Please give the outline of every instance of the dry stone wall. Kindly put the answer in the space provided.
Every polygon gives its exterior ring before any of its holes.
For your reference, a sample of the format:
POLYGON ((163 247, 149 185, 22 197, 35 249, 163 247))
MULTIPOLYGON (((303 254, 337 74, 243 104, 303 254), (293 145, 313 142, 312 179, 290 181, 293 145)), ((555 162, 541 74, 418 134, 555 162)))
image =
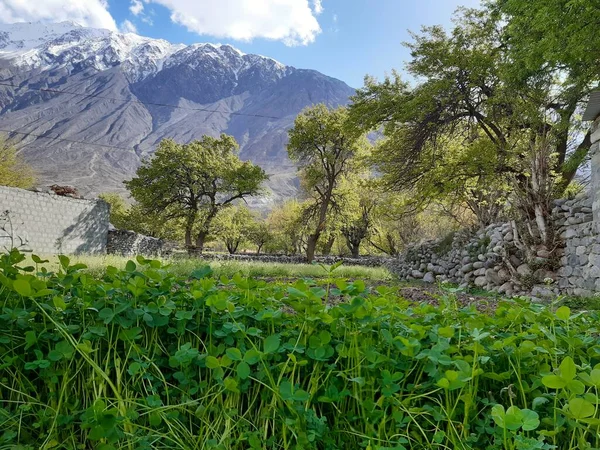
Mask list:
POLYGON ((105 253, 109 223, 109 205, 103 201, 71 198, 45 192, 37 192, 14 188, 0 186, 0 211, 1 215, 0 226, 0 249, 19 247, 23 250, 29 250, 41 255, 62 254, 88 254, 105 253))
POLYGON ((110 254, 114 254, 122 256, 133 256, 137 255, 152 256, 159 256, 165 253, 165 246, 163 240, 147 236, 128 230, 110 229, 108 233, 107 252, 110 254))
POLYGON ((498 223, 477 231, 464 230, 444 240, 429 241, 412 247, 402 254, 392 269, 402 279, 418 279, 427 282, 448 281, 465 286, 470 285, 507 295, 530 295, 536 297, 549 297, 563 293, 584 296, 592 295, 594 291, 600 291, 600 236, 595 231, 592 212, 592 201, 589 195, 583 193, 572 200, 556 200, 552 215, 563 247, 559 248, 551 255, 546 249, 540 249, 532 260, 526 260, 526 256, 516 242, 515 223, 498 223))
MULTIPOLYGON (((306 256, 300 255, 258 254, 235 254, 213 253, 206 252, 196 257, 202 259, 220 261, 252 261, 274 263, 297 264, 306 264, 306 256)), ((370 267, 395 266, 396 259, 387 257, 365 256, 354 258, 330 255, 332 256, 316 256, 314 262, 326 265, 332 265, 340 261, 346 266, 355 265, 370 267)))

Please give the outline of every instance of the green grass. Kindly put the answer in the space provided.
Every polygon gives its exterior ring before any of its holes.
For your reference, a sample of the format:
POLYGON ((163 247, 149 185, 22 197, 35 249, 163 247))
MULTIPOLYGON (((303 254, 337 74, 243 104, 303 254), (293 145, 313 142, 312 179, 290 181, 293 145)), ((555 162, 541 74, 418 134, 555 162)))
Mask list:
MULTIPOLYGON (((213 261, 190 258, 177 258, 175 259, 162 259, 163 263, 168 265, 168 270, 176 276, 184 276, 201 267, 209 265, 216 276, 225 276, 230 277, 238 273, 245 277, 294 279, 305 278, 314 278, 319 279, 331 277, 327 268, 317 264, 293 264, 250 261, 213 261)), ((388 269, 381 267, 347 266, 341 265, 334 270, 335 277, 347 279, 360 279, 373 282, 392 281, 392 276, 388 269)), ((112 255, 94 256, 83 256, 71 256, 72 263, 86 264, 88 271, 96 276, 102 275, 106 270, 106 266, 113 266, 119 269, 124 269, 128 260, 135 259, 112 255)), ((54 257, 48 257, 49 263, 44 264, 48 267, 54 269, 58 268, 58 259, 54 257)))
POLYGON ((453 295, 441 296, 439 306, 410 304, 385 285, 370 289, 360 280, 327 279, 320 283, 308 280, 270 282, 242 276, 216 276, 205 265, 179 276, 156 261, 127 262, 124 269, 106 268, 99 277, 64 257, 54 273, 27 266, 19 252, 0 256, 0 449, 111 450, 155 449, 274 450, 389 450, 460 449, 525 450, 548 449, 567 450, 600 448, 600 314, 596 311, 574 314, 565 306, 531 304, 523 299, 500 301, 494 314, 480 314, 473 308, 461 308, 453 295), (343 302, 333 304, 327 300, 333 295, 343 302))

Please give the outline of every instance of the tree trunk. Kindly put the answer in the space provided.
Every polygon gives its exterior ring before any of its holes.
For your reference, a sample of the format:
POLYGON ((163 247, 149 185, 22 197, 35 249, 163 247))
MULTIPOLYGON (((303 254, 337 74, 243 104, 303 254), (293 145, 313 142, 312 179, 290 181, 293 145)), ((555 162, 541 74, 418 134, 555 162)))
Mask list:
POLYGON ((360 242, 356 243, 352 243, 350 247, 352 257, 355 258, 359 258, 360 250, 359 252, 360 242))
POLYGON ((205 242, 208 235, 208 232, 203 231, 199 231, 196 240, 196 245, 195 249, 194 249, 197 253, 202 254, 204 247, 205 242))
POLYGON ((331 253, 333 245, 335 241, 335 236, 331 236, 326 243, 323 249, 323 253, 325 256, 329 256, 331 253))
POLYGON ((327 213, 331 200, 333 188, 333 184, 332 182, 328 191, 324 197, 319 210, 318 223, 314 233, 309 236, 307 244, 306 255, 308 263, 312 263, 314 259, 316 247, 320 236, 325 229, 326 223, 327 213))
POLYGON ((306 256, 308 263, 312 263, 314 259, 316 247, 320 234, 321 233, 317 231, 316 233, 310 235, 308 238, 306 250, 306 256))
POLYGON ((185 246, 189 253, 192 249, 193 248, 192 237, 192 231, 191 227, 186 227, 185 234, 185 246))
POLYGON ((260 254, 263 244, 259 244, 261 245, 257 245, 257 255, 261 255, 260 254))
POLYGON ((236 253, 239 246, 239 241, 228 241, 230 242, 226 242, 226 246, 230 254, 234 254, 236 253))

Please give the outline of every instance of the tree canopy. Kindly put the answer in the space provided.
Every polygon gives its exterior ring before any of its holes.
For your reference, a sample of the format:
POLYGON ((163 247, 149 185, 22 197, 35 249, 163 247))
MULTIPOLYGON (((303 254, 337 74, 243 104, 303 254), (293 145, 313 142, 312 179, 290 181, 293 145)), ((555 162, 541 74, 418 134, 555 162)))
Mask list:
POLYGON ((368 144, 363 132, 356 127, 350 126, 348 122, 348 110, 343 107, 328 109, 323 103, 304 110, 296 119, 293 127, 289 132, 288 155, 300 165, 302 190, 311 199, 305 212, 307 219, 314 219, 315 225, 308 238, 306 254, 309 262, 313 260, 315 251, 319 238, 326 228, 329 213, 336 205, 336 196, 335 191, 344 175, 356 170, 362 165, 368 144))
POLYGON ((163 140, 152 158, 144 162, 137 172, 137 176, 125 183, 132 195, 146 212, 157 215, 167 221, 180 220, 184 225, 186 246, 191 250, 202 251, 209 232, 211 223, 219 211, 237 200, 260 194, 263 182, 268 178, 263 169, 249 162, 241 161, 238 154, 238 145, 233 137, 223 134, 218 138, 207 136, 187 144, 179 144, 172 140, 163 140))
POLYGON ((532 69, 532 61, 518 63, 517 59, 526 57, 512 42, 523 18, 515 19, 508 15, 510 0, 505 4, 500 0, 484 10, 461 9, 456 18, 456 26, 450 33, 438 26, 425 27, 407 44, 412 54, 406 70, 418 82, 413 86, 403 81, 397 73, 380 82, 369 77, 353 99, 351 113, 354 123, 366 130, 381 129, 385 138, 377 148, 375 162, 390 187, 411 193, 416 200, 426 203, 432 199, 458 195, 460 200, 470 205, 483 226, 495 221, 502 210, 499 205, 511 204, 522 223, 533 222, 537 227, 536 236, 551 247, 552 236, 547 232, 552 196, 561 195, 574 177, 590 146, 589 134, 579 133, 578 112, 589 91, 588 79, 572 75, 577 70, 562 72, 560 66, 532 69), (500 14, 498 7, 507 7, 507 14, 500 14))
POLYGON ((36 177, 35 173, 31 167, 19 157, 15 148, 9 145, 4 142, 0 142, 0 185, 22 188, 26 189, 34 186, 36 182, 36 177))

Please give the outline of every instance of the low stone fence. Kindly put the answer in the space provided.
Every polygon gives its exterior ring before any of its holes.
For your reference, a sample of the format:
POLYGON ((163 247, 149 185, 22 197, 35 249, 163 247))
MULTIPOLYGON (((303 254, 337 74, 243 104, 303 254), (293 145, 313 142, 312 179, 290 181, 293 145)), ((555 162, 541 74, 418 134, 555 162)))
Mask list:
POLYGON ((417 279, 432 283, 445 280, 465 286, 470 285, 507 295, 530 295, 536 297, 550 297, 561 293, 585 296, 592 295, 594 291, 600 291, 600 237, 596 232, 592 219, 592 201, 588 195, 579 195, 574 200, 556 200, 552 214, 554 225, 560 235, 562 246, 551 255, 546 249, 540 249, 532 260, 527 261, 523 252, 515 243, 516 234, 513 223, 497 223, 477 231, 464 230, 442 240, 429 241, 411 247, 401 255, 390 269, 402 279, 411 280, 417 279), (550 260, 551 256, 559 260, 550 260))
MULTIPOLYGON (((269 263, 306 264, 306 258, 301 255, 255 254, 234 254, 212 253, 204 253, 197 256, 200 259, 216 261, 253 261, 269 263)), ((353 258, 340 256, 316 256, 314 262, 329 266, 341 261, 344 265, 353 266, 379 267, 394 264, 396 259, 387 257, 374 257, 366 256, 357 258, 353 258)))
POLYGON ((110 229, 108 233, 107 246, 107 253, 125 256, 133 256, 137 255, 152 256, 159 256, 163 254, 164 242, 160 239, 150 237, 127 230, 110 229))

